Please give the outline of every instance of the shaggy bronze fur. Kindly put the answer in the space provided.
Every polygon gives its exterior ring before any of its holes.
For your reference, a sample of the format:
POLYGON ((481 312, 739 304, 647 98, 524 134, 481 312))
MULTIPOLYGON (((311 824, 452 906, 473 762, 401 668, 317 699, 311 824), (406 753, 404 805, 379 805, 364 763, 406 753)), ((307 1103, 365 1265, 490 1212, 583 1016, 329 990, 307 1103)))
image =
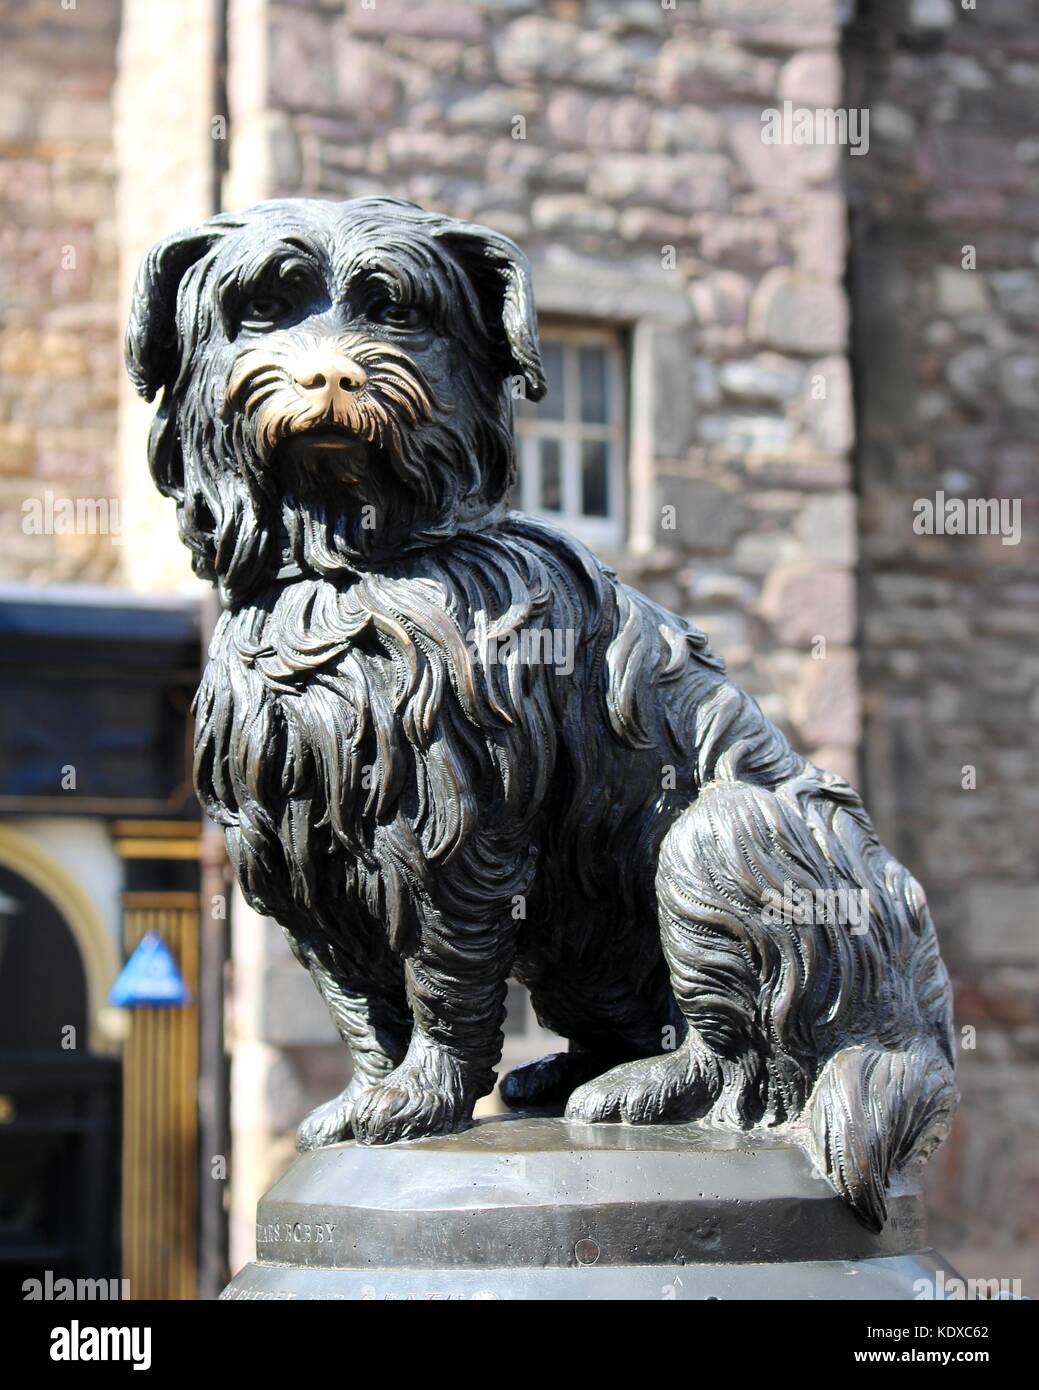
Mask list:
POLYGON ((505 507, 514 472, 512 399, 544 392, 528 263, 507 238, 388 199, 271 202, 168 238, 147 256, 137 283, 126 348, 132 380, 148 399, 162 392, 149 447, 156 483, 172 499, 197 572, 218 583, 225 605, 197 700, 196 781, 203 806, 221 826, 247 900, 282 924, 352 1051, 350 1087, 303 1121, 299 1145, 388 1142, 465 1126, 499 1062, 507 978, 528 984, 540 1022, 570 1040, 570 1051, 514 1072, 502 1085, 511 1104, 563 1104, 574 1121, 694 1120, 730 1129, 781 1128, 799 1141, 867 1225, 881 1227, 892 1172, 927 1155, 945 1134, 955 1103, 948 983, 921 888, 878 842, 854 789, 804 760, 725 673, 701 631, 627 587, 572 538, 505 507), (829 909, 861 902, 861 920, 829 909))

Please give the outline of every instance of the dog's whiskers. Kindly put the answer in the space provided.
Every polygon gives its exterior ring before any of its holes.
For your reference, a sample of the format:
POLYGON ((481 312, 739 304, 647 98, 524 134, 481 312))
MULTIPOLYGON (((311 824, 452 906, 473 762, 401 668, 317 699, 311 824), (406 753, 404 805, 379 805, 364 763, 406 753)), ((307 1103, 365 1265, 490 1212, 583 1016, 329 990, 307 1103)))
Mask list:
POLYGON ((279 388, 278 383, 273 383, 265 388, 261 388, 249 396, 244 407, 244 414, 247 419, 251 419, 260 407, 277 394, 279 388))

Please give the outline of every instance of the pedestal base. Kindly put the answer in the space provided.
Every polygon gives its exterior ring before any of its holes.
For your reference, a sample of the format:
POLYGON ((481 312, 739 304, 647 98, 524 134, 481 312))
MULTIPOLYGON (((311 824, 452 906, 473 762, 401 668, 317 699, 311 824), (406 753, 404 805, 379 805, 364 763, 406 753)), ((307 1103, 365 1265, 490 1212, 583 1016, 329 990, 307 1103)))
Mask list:
POLYGON ((955 1273, 924 1243, 921 1201, 908 1184, 892 1191, 888 1224, 879 1236, 867 1232, 812 1169, 800 1148, 705 1132, 692 1125, 639 1127, 573 1125, 562 1119, 523 1116, 487 1119, 461 1134, 372 1149, 348 1143, 300 1156, 258 1204, 257 1261, 241 1270, 221 1296, 227 1299, 799 1299, 902 1300, 933 1296, 937 1273, 955 1273))

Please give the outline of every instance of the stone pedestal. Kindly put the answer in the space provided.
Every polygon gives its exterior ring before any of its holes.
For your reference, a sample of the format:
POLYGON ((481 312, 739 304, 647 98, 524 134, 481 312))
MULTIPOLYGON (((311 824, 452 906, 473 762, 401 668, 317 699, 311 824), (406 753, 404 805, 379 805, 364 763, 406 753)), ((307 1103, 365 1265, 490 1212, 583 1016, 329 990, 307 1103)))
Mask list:
POLYGON ((240 1271, 222 1295, 228 1299, 800 1299, 913 1300, 946 1264, 925 1246, 921 1198, 908 1184, 893 1190, 888 1224, 880 1236, 867 1232, 811 1168, 801 1150, 782 1143, 751 1143, 684 1125, 649 1127, 575 1125, 558 1118, 525 1116, 485 1119, 463 1134, 372 1149, 349 1143, 301 1156, 258 1204, 257 1261, 240 1271))

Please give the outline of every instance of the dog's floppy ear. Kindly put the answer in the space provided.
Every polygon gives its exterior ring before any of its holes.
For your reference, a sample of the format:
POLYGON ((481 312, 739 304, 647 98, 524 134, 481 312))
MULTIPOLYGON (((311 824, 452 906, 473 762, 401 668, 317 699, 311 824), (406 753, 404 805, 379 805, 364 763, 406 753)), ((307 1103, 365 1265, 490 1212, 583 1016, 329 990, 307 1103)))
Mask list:
POLYGON ((179 232, 162 240, 147 253, 139 269, 134 288, 125 339, 125 360, 129 375, 137 392, 150 402, 162 387, 172 384, 179 370, 179 348, 176 318, 178 287, 185 272, 208 251, 222 230, 216 226, 207 224, 179 232))
POLYGON ((446 244, 466 272, 480 301, 489 328, 500 327, 513 367, 523 379, 527 399, 537 401, 545 394, 546 384, 541 361, 530 264, 526 256, 511 239, 482 226, 446 220, 435 236, 446 244))

